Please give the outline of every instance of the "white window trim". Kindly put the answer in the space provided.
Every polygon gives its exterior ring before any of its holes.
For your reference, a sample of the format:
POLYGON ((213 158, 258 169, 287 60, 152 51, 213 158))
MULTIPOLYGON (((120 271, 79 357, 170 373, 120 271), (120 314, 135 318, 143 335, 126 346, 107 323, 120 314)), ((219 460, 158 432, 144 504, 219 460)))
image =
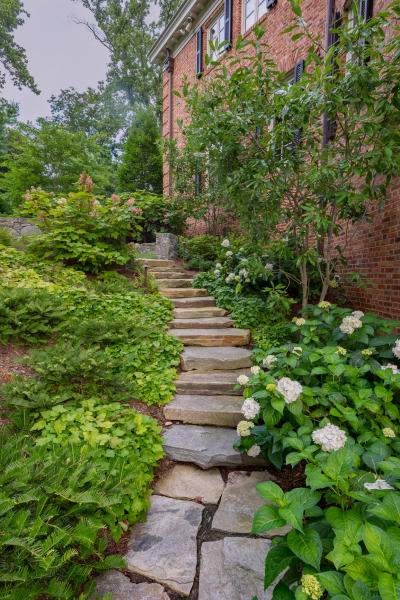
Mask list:
MULTIPOLYGON (((216 24, 218 23, 221 18, 224 18, 224 9, 222 9, 215 17, 207 27, 207 52, 206 52, 209 56, 211 61, 217 61, 225 51, 222 47, 219 52, 212 51, 210 47, 211 35, 211 31, 216 24)), ((224 32, 222 38, 217 37, 219 43, 224 42, 224 32)))
POLYGON ((260 16, 258 15, 259 7, 259 0, 254 0, 255 4, 255 19, 253 24, 246 29, 246 0, 242 0, 242 34, 246 34, 253 27, 258 23, 260 19, 266 15, 269 11, 270 9, 266 8, 265 12, 260 16))

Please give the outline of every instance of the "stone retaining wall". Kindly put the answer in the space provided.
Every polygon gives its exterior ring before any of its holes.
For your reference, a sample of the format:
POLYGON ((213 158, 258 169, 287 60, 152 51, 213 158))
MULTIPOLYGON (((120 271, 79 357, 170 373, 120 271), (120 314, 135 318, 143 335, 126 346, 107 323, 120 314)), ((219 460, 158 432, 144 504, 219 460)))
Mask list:
POLYGON ((18 239, 25 236, 40 232, 39 228, 34 224, 27 219, 23 218, 9 217, 0 217, 0 229, 3 228, 8 229, 13 236, 18 239))

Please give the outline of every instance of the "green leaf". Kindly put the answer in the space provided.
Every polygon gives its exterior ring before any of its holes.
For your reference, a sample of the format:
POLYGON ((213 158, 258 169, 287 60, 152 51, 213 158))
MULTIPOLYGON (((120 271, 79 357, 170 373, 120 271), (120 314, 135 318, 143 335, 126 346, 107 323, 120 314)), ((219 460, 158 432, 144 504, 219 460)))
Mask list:
POLYGON ((394 521, 400 526, 400 493, 392 491, 388 491, 385 495, 381 504, 377 506, 368 507, 368 511, 373 514, 379 517, 387 520, 394 521))
POLYGON ((272 600, 295 600, 295 596, 293 592, 290 590, 288 586, 281 581, 275 586, 273 593, 272 600))
POLYGON ((381 573, 379 577, 378 588, 383 600, 400 600, 400 580, 396 579, 391 575, 387 573, 381 573))
POLYGON ((283 506, 284 504, 284 493, 280 487, 275 483, 271 481, 267 481, 256 485, 256 489, 261 496, 265 499, 280 505, 283 506))
POLYGON ((336 571, 325 571, 317 574, 319 575, 317 577, 320 582, 324 588, 328 591, 330 595, 339 594, 346 591, 343 584, 343 575, 336 571))
POLYGON ((337 481, 339 478, 352 472, 353 463, 353 459, 351 451, 347 447, 343 447, 338 450, 330 454, 327 461, 323 466, 323 470, 325 474, 329 476, 333 481, 337 481))
POLYGON ((308 528, 304 532, 292 531, 288 533, 287 540, 288 546, 292 551, 304 564, 309 564, 319 571, 320 562, 322 555, 322 543, 319 535, 315 530, 308 528))
POLYGON ((289 566, 293 559, 293 553, 287 546, 281 543, 281 544, 272 547, 268 552, 265 563, 265 570, 264 589, 266 589, 275 579, 279 574, 289 566))
POLYGON ((268 531, 277 527, 282 527, 287 523, 284 519, 280 517, 278 511, 278 507, 272 505, 266 504, 261 507, 257 511, 253 519, 252 534, 259 534, 268 531))

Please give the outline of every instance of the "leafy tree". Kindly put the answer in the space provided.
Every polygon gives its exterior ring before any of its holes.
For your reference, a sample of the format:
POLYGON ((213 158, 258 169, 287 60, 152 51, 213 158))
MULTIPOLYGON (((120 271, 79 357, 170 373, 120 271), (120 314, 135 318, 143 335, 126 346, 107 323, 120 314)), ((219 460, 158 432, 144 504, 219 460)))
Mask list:
POLYGON ((19 113, 19 108, 17 104, 12 102, 11 103, 4 99, 0 97, 0 157, 6 155, 9 150, 9 126, 15 123, 19 113))
POLYGON ((119 138, 125 133, 129 111, 126 104, 120 96, 113 94, 111 89, 100 82, 97 89, 89 88, 81 93, 72 87, 60 91, 58 96, 52 95, 49 101, 53 121, 68 130, 74 132, 82 132, 87 136, 93 136, 98 142, 101 147, 115 155, 120 145, 119 138))
POLYGON ((370 216, 372 208, 385 201, 387 189, 392 179, 400 173, 400 106, 399 93, 400 69, 399 0, 392 4, 390 12, 380 14, 366 22, 356 18, 356 23, 336 30, 337 44, 325 51, 318 38, 313 36, 302 17, 300 3, 291 0, 296 19, 290 30, 301 28, 292 38, 308 37, 309 45, 303 77, 291 86, 268 55, 268 48, 262 42, 263 28, 255 28, 256 41, 237 40, 236 52, 227 55, 216 68, 214 77, 191 86, 184 84, 182 93, 192 122, 183 129, 185 143, 181 150, 176 149, 178 169, 175 183, 177 191, 194 195, 196 172, 208 173, 202 180, 212 189, 220 192, 214 196, 227 208, 232 207, 255 244, 263 245, 271 239, 276 241, 277 256, 286 257, 289 248, 293 248, 298 272, 296 279, 301 286, 303 307, 308 303, 310 270, 318 270, 321 282, 321 301, 334 281, 335 267, 342 258, 341 253, 348 240, 347 231, 370 216), (392 37, 384 36, 390 22, 394 28, 392 37), (326 122, 330 124, 330 134, 323 144, 326 122), (341 245, 336 241, 342 233, 341 245))
POLYGON ((7 72, 9 74, 14 85, 21 89, 25 85, 38 95, 39 91, 33 79, 28 70, 26 53, 24 49, 14 41, 13 33, 16 28, 24 23, 24 16, 29 16, 27 12, 25 11, 21 0, 2 0, 0 4, 0 89, 4 86, 7 72))
POLYGON ((5 200, 14 205, 18 205, 27 189, 34 187, 41 187, 49 192, 64 193, 72 188, 78 179, 81 172, 86 171, 91 173, 95 181, 97 191, 102 194, 113 189, 112 174, 101 159, 99 147, 94 139, 79 131, 75 133, 68 131, 52 121, 44 119, 38 119, 37 125, 20 125, 12 145, 12 153, 7 156, 3 163, 7 170, 0 178, 0 187, 4 192, 3 196, 5 200))
POLYGON ((120 190, 132 192, 138 190, 145 190, 157 193, 162 193, 162 155, 160 145, 160 134, 153 108, 139 110, 132 124, 124 150, 118 174, 120 190))

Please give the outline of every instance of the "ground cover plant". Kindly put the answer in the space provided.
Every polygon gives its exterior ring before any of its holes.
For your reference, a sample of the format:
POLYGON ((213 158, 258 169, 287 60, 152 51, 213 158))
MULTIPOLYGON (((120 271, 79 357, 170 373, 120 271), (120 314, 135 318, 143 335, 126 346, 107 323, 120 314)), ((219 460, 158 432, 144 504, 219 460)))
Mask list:
POLYGON ((161 405, 172 397, 181 343, 167 334, 167 323, 171 317, 171 301, 154 294, 141 294, 135 282, 114 271, 90 279, 81 271, 68 268, 52 260, 42 260, 36 255, 3 246, 0 250, 0 330, 2 343, 21 343, 33 346, 24 360, 33 373, 26 377, 8 375, 0 389, 3 416, 9 417, 0 441, 0 509, 3 533, 0 540, 0 596, 8 600, 33 599, 42 597, 86 600, 94 590, 95 583, 87 583, 98 572, 124 566, 121 557, 107 554, 108 538, 118 540, 131 524, 144 518, 148 507, 153 469, 163 454, 159 426, 153 418, 141 414, 129 406, 130 399, 161 405))
POLYGON ((357 600, 361 598, 389 600, 399 595, 400 533, 400 445, 399 440, 400 341, 394 332, 399 323, 379 318, 375 315, 339 308, 325 301, 316 306, 309 306, 290 324, 296 342, 269 349, 268 354, 256 349, 251 377, 239 376, 238 384, 244 386, 243 421, 238 425, 239 449, 251 456, 262 456, 277 466, 304 464, 306 486, 284 493, 276 483, 267 482, 256 487, 267 503, 254 516, 253 533, 258 534, 289 523, 292 529, 287 535, 276 540, 266 560, 265 581, 266 588, 279 574, 284 575, 274 592, 274 598, 357 600))

